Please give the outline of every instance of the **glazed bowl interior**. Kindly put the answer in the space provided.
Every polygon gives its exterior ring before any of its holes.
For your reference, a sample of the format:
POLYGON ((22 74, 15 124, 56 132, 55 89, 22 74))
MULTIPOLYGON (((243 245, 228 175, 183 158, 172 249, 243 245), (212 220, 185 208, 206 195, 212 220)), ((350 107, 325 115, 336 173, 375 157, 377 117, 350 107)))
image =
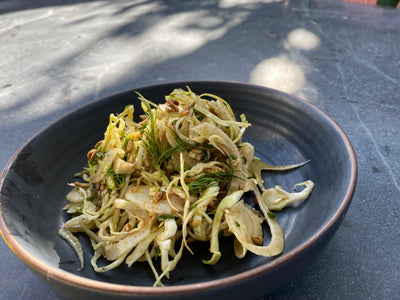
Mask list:
MULTIPOLYGON (((350 203, 356 180, 356 160, 351 144, 339 126, 320 110, 306 102, 272 89, 238 83, 197 81, 193 82, 177 82, 131 89, 90 103, 62 117, 39 132, 23 145, 12 158, 3 172, 1 180, 1 230, 4 238, 20 259, 39 276, 49 278, 54 287, 69 287, 98 290, 105 293, 143 296, 169 294, 188 294, 201 290, 216 290, 236 285, 240 282, 250 282, 281 269, 283 273, 297 257, 304 255, 305 261, 313 259, 316 253, 311 250, 317 245, 326 243, 342 220, 350 203), (307 165, 291 171, 262 173, 266 187, 281 186, 291 192, 295 184, 310 179, 316 184, 310 197, 305 202, 276 213, 276 217, 285 233, 285 249, 279 257, 269 258, 248 254, 244 259, 237 259, 233 252, 233 239, 228 238, 221 240, 222 259, 214 266, 204 265, 201 260, 211 258, 208 243, 197 242, 191 246, 196 255, 191 255, 186 251, 170 279, 164 280, 165 288, 152 288, 154 276, 147 263, 136 263, 131 269, 124 265, 103 274, 95 273, 89 262, 93 253, 89 239, 83 235, 78 236, 84 248, 85 266, 82 271, 77 270, 79 265, 76 255, 69 245, 56 232, 69 217, 62 209, 66 204, 65 196, 71 188, 66 183, 74 181, 73 175, 87 165, 86 154, 103 135, 108 122, 109 114, 121 112, 126 104, 134 104, 137 111, 141 109, 135 91, 139 92, 148 99, 160 103, 175 88, 185 88, 188 85, 197 95, 205 92, 216 94, 229 102, 237 116, 244 113, 252 125, 246 132, 244 140, 254 145, 257 156, 272 165, 283 165, 302 162, 311 159, 307 165)), ((269 288, 260 287, 260 292, 266 292, 274 288, 275 284, 269 288)), ((284 283, 285 274, 280 274, 284 283)), ((293 273, 298 268, 293 265, 293 273)), ((264 232, 269 235, 267 227, 264 232)))

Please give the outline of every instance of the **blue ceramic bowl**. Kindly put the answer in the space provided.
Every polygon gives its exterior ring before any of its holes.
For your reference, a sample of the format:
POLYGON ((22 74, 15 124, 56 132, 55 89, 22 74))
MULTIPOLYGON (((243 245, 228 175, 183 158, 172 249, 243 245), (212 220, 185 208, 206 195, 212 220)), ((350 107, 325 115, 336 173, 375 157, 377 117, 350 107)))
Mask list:
POLYGON ((350 142, 339 126, 328 116, 313 105, 281 92, 263 87, 240 83, 205 81, 176 82, 137 88, 116 94, 85 105, 57 120, 36 134, 19 149, 8 163, 1 176, 1 209, 0 229, 5 240, 19 258, 35 273, 47 283, 66 295, 75 299, 108 299, 112 298, 155 299, 207 299, 224 297, 232 299, 256 299, 281 286, 315 257, 333 236, 343 219, 350 204, 356 181, 357 174, 356 158, 350 142), (201 260, 209 258, 208 243, 199 243, 194 246, 195 255, 185 254, 165 287, 153 288, 154 277, 147 263, 137 263, 130 269, 123 265, 116 269, 103 274, 95 273, 89 263, 92 253, 88 239, 82 236, 86 265, 82 271, 77 271, 78 263, 75 254, 67 243, 57 235, 57 230, 68 217, 61 209, 66 203, 65 196, 70 188, 65 184, 72 181, 72 175, 86 165, 86 153, 101 138, 108 123, 108 114, 121 112, 125 105, 137 103, 136 91, 155 102, 161 102, 173 89, 188 86, 198 94, 205 92, 216 94, 227 100, 238 115, 244 113, 252 126, 246 131, 245 140, 253 144, 259 157, 270 164, 283 165, 312 159, 306 166, 289 172, 264 174, 265 185, 271 187, 278 184, 289 191, 295 184, 310 178, 316 185, 309 199, 303 204, 277 213, 276 217, 285 232, 285 247, 282 254, 274 258, 267 258, 249 254, 241 261, 234 256, 232 242, 229 238, 221 243, 222 257, 216 266, 203 265, 201 260))

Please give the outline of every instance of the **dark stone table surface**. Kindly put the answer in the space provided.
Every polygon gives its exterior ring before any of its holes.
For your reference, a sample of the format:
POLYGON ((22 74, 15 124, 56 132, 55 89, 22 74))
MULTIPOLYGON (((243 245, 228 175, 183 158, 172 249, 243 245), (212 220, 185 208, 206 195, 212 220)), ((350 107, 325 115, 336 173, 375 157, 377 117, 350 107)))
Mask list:
MULTIPOLYGON (((35 132, 65 113, 89 101, 123 90, 144 85, 178 80, 222 80, 246 82, 269 86, 297 95, 322 109, 338 122, 351 140, 358 158, 358 181, 352 204, 342 225, 329 245, 302 273, 264 299, 400 299, 400 70, 400 10, 331 0, 285 0, 281 1, 251 0, 164 1, 160 0, 112 1, 54 1, 1 0, 0 8, 0 168, 4 168, 9 158, 35 132)), ((65 299, 30 272, 1 239, 0 244, 0 299, 65 299)))

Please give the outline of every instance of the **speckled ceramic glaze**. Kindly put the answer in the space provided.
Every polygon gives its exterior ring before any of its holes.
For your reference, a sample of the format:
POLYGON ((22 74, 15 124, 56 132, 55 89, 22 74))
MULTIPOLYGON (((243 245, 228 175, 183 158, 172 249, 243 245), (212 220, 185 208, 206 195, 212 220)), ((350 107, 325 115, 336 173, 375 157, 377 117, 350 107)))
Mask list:
POLYGON ((194 82, 177 82, 132 89, 88 104, 64 116, 35 135, 12 157, 1 176, 1 218, 0 227, 3 237, 14 252, 30 269, 46 282, 66 295, 75 298, 94 299, 131 297, 138 299, 153 297, 159 299, 178 297, 184 299, 219 298, 223 296, 232 299, 257 298, 285 283, 320 252, 336 231, 349 206, 356 182, 356 161, 353 149, 345 134, 333 120, 314 106, 289 95, 267 88, 239 83, 198 81, 194 82), (232 238, 221 241, 222 259, 214 266, 203 265, 201 261, 210 257, 207 243, 197 243, 192 246, 195 256, 186 252, 170 279, 164 281, 165 287, 153 288, 154 277, 147 263, 137 263, 130 269, 123 265, 116 269, 103 274, 94 273, 90 263, 92 252, 88 239, 82 236, 86 266, 78 273, 78 261, 73 250, 56 232, 68 216, 61 209, 66 203, 65 196, 70 189, 65 183, 73 181, 72 175, 86 165, 86 153, 103 135, 110 113, 118 113, 128 104, 135 104, 139 111, 136 91, 155 102, 161 102, 173 89, 188 86, 196 93, 214 93, 228 101, 237 115, 244 113, 252 126, 246 131, 245 140, 253 144, 259 157, 270 164, 281 165, 296 163, 311 159, 309 164, 293 171, 276 173, 264 173, 265 187, 271 187, 277 184, 290 191, 294 184, 309 179, 314 181, 315 187, 309 199, 301 205, 297 205, 275 214, 285 233, 285 250, 279 257, 265 258, 250 254, 240 260, 233 255, 232 238))

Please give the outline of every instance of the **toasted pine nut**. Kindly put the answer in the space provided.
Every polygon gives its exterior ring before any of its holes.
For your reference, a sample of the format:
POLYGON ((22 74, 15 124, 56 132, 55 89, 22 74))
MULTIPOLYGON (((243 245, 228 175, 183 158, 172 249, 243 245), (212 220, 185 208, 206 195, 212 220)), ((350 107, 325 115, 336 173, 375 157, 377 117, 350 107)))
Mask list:
POLYGON ((259 246, 263 245, 263 238, 260 236, 256 235, 252 235, 251 238, 254 244, 259 246))

